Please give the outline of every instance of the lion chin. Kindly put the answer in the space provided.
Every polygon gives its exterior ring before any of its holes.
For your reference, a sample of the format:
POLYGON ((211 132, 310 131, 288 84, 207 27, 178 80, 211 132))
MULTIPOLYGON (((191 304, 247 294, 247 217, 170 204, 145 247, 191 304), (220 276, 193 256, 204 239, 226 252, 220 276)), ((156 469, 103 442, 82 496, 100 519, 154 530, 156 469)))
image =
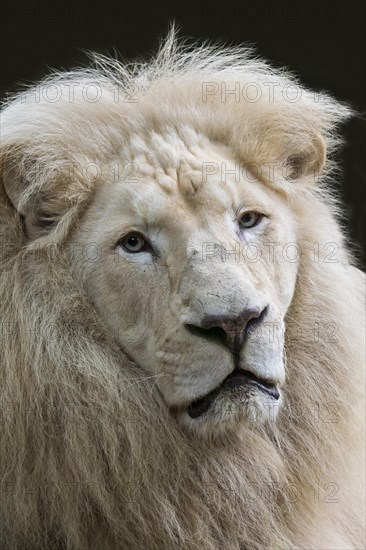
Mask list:
POLYGON ((364 277, 350 251, 339 218, 341 207, 334 193, 335 153, 340 142, 339 127, 353 112, 326 94, 313 94, 283 71, 271 68, 244 48, 200 47, 185 49, 171 31, 156 58, 147 64, 127 65, 96 55, 93 67, 52 75, 6 102, 1 114, 0 249, 0 491, 0 549, 45 550, 52 548, 111 550, 169 550, 358 549, 364 546, 364 277))

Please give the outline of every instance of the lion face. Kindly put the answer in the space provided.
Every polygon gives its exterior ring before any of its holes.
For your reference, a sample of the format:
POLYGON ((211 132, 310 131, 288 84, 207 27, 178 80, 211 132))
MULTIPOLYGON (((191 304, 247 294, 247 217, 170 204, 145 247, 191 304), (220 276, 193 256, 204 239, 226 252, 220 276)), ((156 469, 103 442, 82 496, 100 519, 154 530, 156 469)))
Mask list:
POLYGON ((73 268, 95 306, 123 350, 154 380, 168 407, 180 422, 196 431, 225 429, 247 422, 274 418, 281 400, 281 388, 285 379, 283 350, 284 342, 284 317, 292 297, 296 276, 296 262, 280 262, 274 248, 296 240, 291 213, 285 202, 264 184, 238 168, 226 146, 214 144, 202 136, 190 137, 189 145, 177 135, 155 135, 151 142, 135 144, 125 153, 136 168, 137 177, 127 182, 104 182, 99 186, 93 202, 69 244, 70 252, 83 249, 83 261, 73 261, 73 268))

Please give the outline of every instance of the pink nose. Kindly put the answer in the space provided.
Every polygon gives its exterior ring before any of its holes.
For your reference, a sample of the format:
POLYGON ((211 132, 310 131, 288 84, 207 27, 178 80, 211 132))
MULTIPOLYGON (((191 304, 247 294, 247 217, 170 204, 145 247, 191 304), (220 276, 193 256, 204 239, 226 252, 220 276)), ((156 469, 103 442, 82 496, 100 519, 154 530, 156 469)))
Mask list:
POLYGON ((267 314, 268 310, 268 305, 264 309, 258 308, 247 308, 238 316, 234 317, 227 315, 205 317, 199 325, 187 324, 186 327, 190 332, 212 341, 220 342, 230 349, 234 353, 240 351, 246 335, 262 322, 267 314))

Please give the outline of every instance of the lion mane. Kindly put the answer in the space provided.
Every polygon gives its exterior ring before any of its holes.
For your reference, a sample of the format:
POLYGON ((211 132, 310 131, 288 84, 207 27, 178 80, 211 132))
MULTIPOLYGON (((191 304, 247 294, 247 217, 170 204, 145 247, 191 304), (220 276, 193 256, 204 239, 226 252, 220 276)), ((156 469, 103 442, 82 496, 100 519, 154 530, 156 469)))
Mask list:
POLYGON ((153 61, 128 65, 96 55, 93 68, 55 74, 7 101, 2 112, 0 208, 1 267, 0 278, 0 402, 1 412, 0 479, 1 483, 0 542, 1 549, 56 549, 257 550, 272 548, 360 548, 364 545, 362 524, 363 512, 361 492, 363 431, 363 282, 345 239, 334 184, 336 173, 335 153, 340 142, 338 127, 352 112, 326 94, 313 95, 285 72, 272 69, 246 49, 202 46, 191 49, 179 44, 172 30, 153 61), (72 277, 63 245, 91 201, 96 184, 93 178, 85 178, 80 167, 105 157, 128 125, 162 124, 179 120, 214 139, 230 142, 231 148, 253 160, 270 155, 260 144, 263 131, 273 145, 270 154, 281 160, 287 146, 291 165, 300 170, 305 159, 311 160, 320 133, 328 151, 325 167, 316 187, 298 191, 299 182, 290 180, 285 193, 302 193, 296 204, 304 224, 296 290, 286 318, 286 378, 283 407, 274 426, 250 428, 224 441, 204 441, 182 431, 170 414, 151 378, 145 376, 117 345, 84 292, 72 277), (225 104, 212 93, 223 83, 262 86, 269 80, 282 88, 292 86, 301 92, 300 101, 245 102, 256 116, 242 116, 243 101, 230 100, 225 104), (39 239, 27 240, 21 209, 30 202, 36 215, 39 195, 57 217, 44 220, 45 232, 39 239), (115 91, 131 98, 131 90, 139 100, 123 103, 134 116, 119 119, 121 134, 116 135, 115 122, 122 104, 115 98, 115 91), (90 82, 104 92, 98 101, 81 102, 80 84, 90 82), (73 177, 60 176, 59 161, 74 163, 73 177), (51 101, 51 95, 67 89, 75 92, 73 99, 51 101), (196 100, 204 82, 212 84, 206 102, 196 100), (9 188, 20 189, 17 210, 9 198, 9 188), (240 141, 242 126, 250 128, 254 140, 240 141), (328 243, 337 246, 336 261, 329 261, 328 243))

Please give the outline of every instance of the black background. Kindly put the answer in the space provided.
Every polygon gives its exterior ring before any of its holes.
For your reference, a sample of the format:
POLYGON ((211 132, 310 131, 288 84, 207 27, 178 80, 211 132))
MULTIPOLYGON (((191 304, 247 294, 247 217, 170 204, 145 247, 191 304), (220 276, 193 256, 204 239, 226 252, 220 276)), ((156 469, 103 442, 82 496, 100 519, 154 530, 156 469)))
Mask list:
POLYGON ((338 1, 309 0, 300 2, 269 1, 257 0, 229 1, 225 0, 185 2, 137 0, 76 2, 72 0, 51 2, 3 0, 1 8, 1 39, 3 55, 1 70, 2 94, 19 89, 22 84, 37 80, 49 72, 49 68, 66 69, 88 63, 84 50, 93 50, 104 53, 118 54, 124 59, 147 56, 158 48, 159 42, 174 20, 180 28, 180 35, 234 44, 246 43, 255 46, 258 53, 273 62, 274 66, 286 66, 301 78, 302 82, 316 90, 325 89, 337 98, 350 103, 361 115, 348 123, 344 130, 346 142, 341 158, 344 173, 335 185, 339 188, 345 203, 344 215, 350 238, 359 248, 359 258, 366 252, 366 205, 365 164, 364 160, 365 142, 365 66, 366 60, 365 33, 366 23, 364 2, 356 0, 338 1))

